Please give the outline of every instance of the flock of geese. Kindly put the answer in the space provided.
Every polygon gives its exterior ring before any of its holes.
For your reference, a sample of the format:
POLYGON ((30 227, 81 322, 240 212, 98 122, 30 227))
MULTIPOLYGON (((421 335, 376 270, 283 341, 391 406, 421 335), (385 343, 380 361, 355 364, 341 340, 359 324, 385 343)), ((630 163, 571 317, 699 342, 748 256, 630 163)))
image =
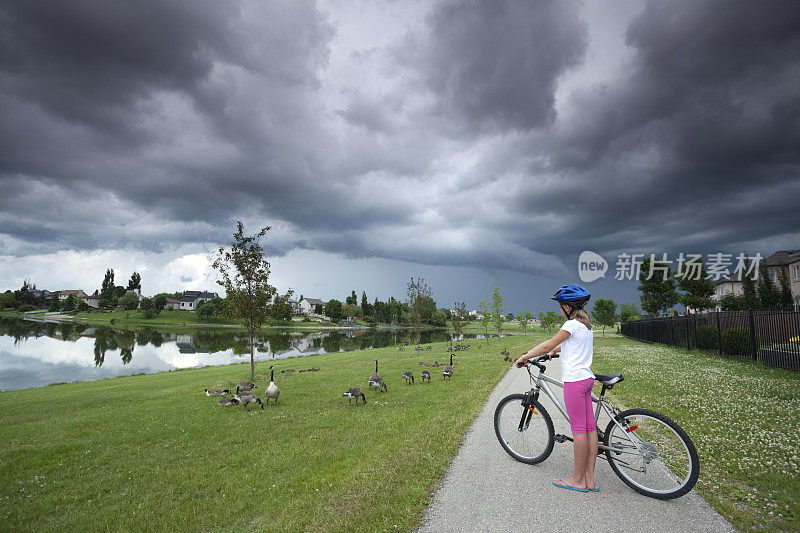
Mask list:
MULTIPOLYGON (((369 388, 382 392, 388 391, 387 385, 378 372, 378 360, 375 360, 375 372, 369 377, 368 384, 369 388)), ((348 403, 352 403, 352 399, 356 399, 356 406, 360 398, 366 405, 366 399, 361 387, 349 387, 341 396, 348 398, 348 403)), ((450 364, 444 365, 442 373, 443 380, 451 378, 454 372, 453 364, 453 358, 454 354, 450 354, 450 364)), ((401 374, 407 385, 413 384, 415 379, 412 372, 407 371, 401 374)), ((421 378, 424 384, 426 378, 430 384, 431 375, 428 370, 421 371, 421 378)))
MULTIPOLYGON (((260 404, 262 411, 264 408, 264 403, 252 390, 258 387, 253 383, 246 380, 242 380, 237 384, 236 391, 232 398, 226 397, 222 397, 217 403, 222 406, 230 406, 240 404, 246 409, 249 404, 253 403, 260 404)), ((264 400, 268 404, 270 399, 274 399, 276 404, 280 393, 280 389, 274 382, 274 367, 270 365, 271 376, 269 385, 266 389, 264 395, 264 400)), ((219 397, 232 392, 228 389, 220 390, 218 389, 204 389, 207 396, 219 397)))
MULTIPOLYGON (((241 404, 246 411, 248 404, 258 404, 263 411, 265 401, 268 405, 270 399, 274 399, 276 404, 281 391, 274 382, 274 366, 270 366, 270 383, 264 393, 264 402, 252 391, 258 387, 253 383, 246 380, 241 381, 237 384, 236 391, 231 397, 224 396, 231 393, 230 389, 203 389, 207 396, 214 397, 221 397, 217 403, 221 406, 229 406, 241 404)), ((388 386, 378 371, 378 360, 375 360, 375 371, 368 379, 369 388, 381 392, 388 392, 388 386)), ((366 397, 360 387, 350 387, 341 395, 347 398, 350 404, 354 398, 357 406, 359 398, 366 404, 366 397)), ((450 353, 450 363, 443 366, 442 375, 443 380, 451 378, 454 373, 453 353, 450 353)), ((407 371, 401 375, 407 385, 414 385, 415 379, 413 372, 407 371)), ((429 370, 421 370, 421 378, 424 384, 426 379, 430 383, 431 375, 429 370)), ((469 349, 469 346, 459 346, 450 350, 461 349, 469 349)), ((427 362, 419 362, 420 365, 428 366, 427 362)), ((435 366, 439 366, 438 361, 435 366)), ((314 371, 319 369, 310 369, 314 371)))

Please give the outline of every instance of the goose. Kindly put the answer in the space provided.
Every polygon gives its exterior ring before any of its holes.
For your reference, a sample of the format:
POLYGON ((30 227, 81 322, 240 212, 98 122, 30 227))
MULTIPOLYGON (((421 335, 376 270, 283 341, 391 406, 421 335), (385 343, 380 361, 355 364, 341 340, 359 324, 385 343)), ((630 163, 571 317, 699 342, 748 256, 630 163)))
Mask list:
POLYGON ((352 399, 356 399, 356 406, 358 403, 358 399, 361 398, 365 405, 366 401, 365 396, 362 391, 359 387, 349 387, 346 392, 341 395, 344 397, 348 397, 349 403, 351 403, 352 399))
POLYGON ((375 367, 376 369, 369 379, 371 381, 376 381, 379 379, 381 379, 380 376, 378 372, 378 360, 375 360, 375 367))
POLYGON ((414 377, 412 372, 405 372, 402 376, 405 380, 408 385, 409 383, 413 384, 414 382, 414 377))
POLYGON ((280 389, 275 385, 274 380, 274 367, 270 365, 271 374, 270 383, 264 393, 266 401, 268 405, 269 399, 274 399, 276 404, 280 393, 280 389))
POLYGON ((443 379, 447 378, 451 378, 453 374, 453 354, 450 354, 450 363, 449 365, 445 365, 443 369, 443 379))
POLYGON ((230 394, 231 392, 230 390, 226 389, 222 390, 216 389, 211 390, 207 389, 204 389, 205 392, 207 396, 221 396, 224 394, 230 394))
POLYGON ((250 391, 255 388, 257 388, 257 386, 251 382, 250 381, 242 380, 237 385, 236 392, 238 393, 243 391, 245 392, 250 391))
POLYGON ((237 399, 233 398, 224 397, 219 400, 218 404, 221 406, 229 406, 238 404, 239 402, 237 399))
POLYGON ((423 370, 421 373, 421 377, 424 384, 426 377, 429 383, 430 381, 430 372, 427 370, 423 370))
POLYGON ((261 399, 255 396, 255 394, 249 391, 243 391, 234 395, 234 399, 235 399, 242 403, 246 411, 248 404, 253 403, 258 403, 263 411, 264 405, 261 399))

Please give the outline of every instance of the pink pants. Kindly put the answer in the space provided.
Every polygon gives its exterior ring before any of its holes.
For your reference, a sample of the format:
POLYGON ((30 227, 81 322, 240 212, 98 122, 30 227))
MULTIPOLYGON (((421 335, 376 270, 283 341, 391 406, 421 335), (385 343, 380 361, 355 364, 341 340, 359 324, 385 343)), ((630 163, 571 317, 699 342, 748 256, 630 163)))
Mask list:
POLYGON ((581 435, 596 431, 591 395, 594 379, 588 378, 580 381, 564 383, 564 397, 566 409, 569 416, 572 434, 581 435))

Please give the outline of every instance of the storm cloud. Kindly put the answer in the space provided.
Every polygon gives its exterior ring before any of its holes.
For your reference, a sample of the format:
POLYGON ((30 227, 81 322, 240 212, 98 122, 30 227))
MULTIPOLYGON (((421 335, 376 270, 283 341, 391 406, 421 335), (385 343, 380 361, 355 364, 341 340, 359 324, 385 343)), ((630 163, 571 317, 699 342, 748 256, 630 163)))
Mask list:
POLYGON ((274 228, 267 245, 274 257, 305 249, 357 259, 381 258, 425 265, 461 266, 550 277, 569 277, 579 251, 762 251, 797 246, 800 187, 800 8, 796 2, 773 2, 768 9, 743 1, 640 2, 629 12, 604 65, 597 62, 605 42, 600 37, 610 15, 580 2, 492 0, 372 3, 340 0, 255 3, 206 1, 82 2, 2 2, 0 15, 0 255, 22 262, 28 257, 62 251, 134 250, 143 254, 195 247, 206 250, 227 242, 237 219, 274 228))

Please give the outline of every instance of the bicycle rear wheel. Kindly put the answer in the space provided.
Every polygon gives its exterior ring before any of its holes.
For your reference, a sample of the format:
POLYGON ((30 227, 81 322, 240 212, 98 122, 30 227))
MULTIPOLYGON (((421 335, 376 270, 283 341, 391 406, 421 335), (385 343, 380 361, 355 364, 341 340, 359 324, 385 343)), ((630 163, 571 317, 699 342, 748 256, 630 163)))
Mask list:
POLYGON ((606 456, 614 472, 628 485, 639 493, 658 499, 672 499, 686 494, 695 486, 699 473, 699 458, 694 445, 683 429, 665 415, 646 409, 631 409, 620 413, 617 418, 619 425, 613 420, 608 425, 605 434, 605 444, 615 450, 606 452, 606 456))
POLYGON ((553 450, 554 442, 554 429, 552 421, 548 413, 538 401, 534 401, 530 407, 523 407, 524 394, 512 394, 502 399, 496 409, 494 419, 495 432, 500 443, 506 452, 518 461, 530 464, 535 464, 545 460, 553 450))

